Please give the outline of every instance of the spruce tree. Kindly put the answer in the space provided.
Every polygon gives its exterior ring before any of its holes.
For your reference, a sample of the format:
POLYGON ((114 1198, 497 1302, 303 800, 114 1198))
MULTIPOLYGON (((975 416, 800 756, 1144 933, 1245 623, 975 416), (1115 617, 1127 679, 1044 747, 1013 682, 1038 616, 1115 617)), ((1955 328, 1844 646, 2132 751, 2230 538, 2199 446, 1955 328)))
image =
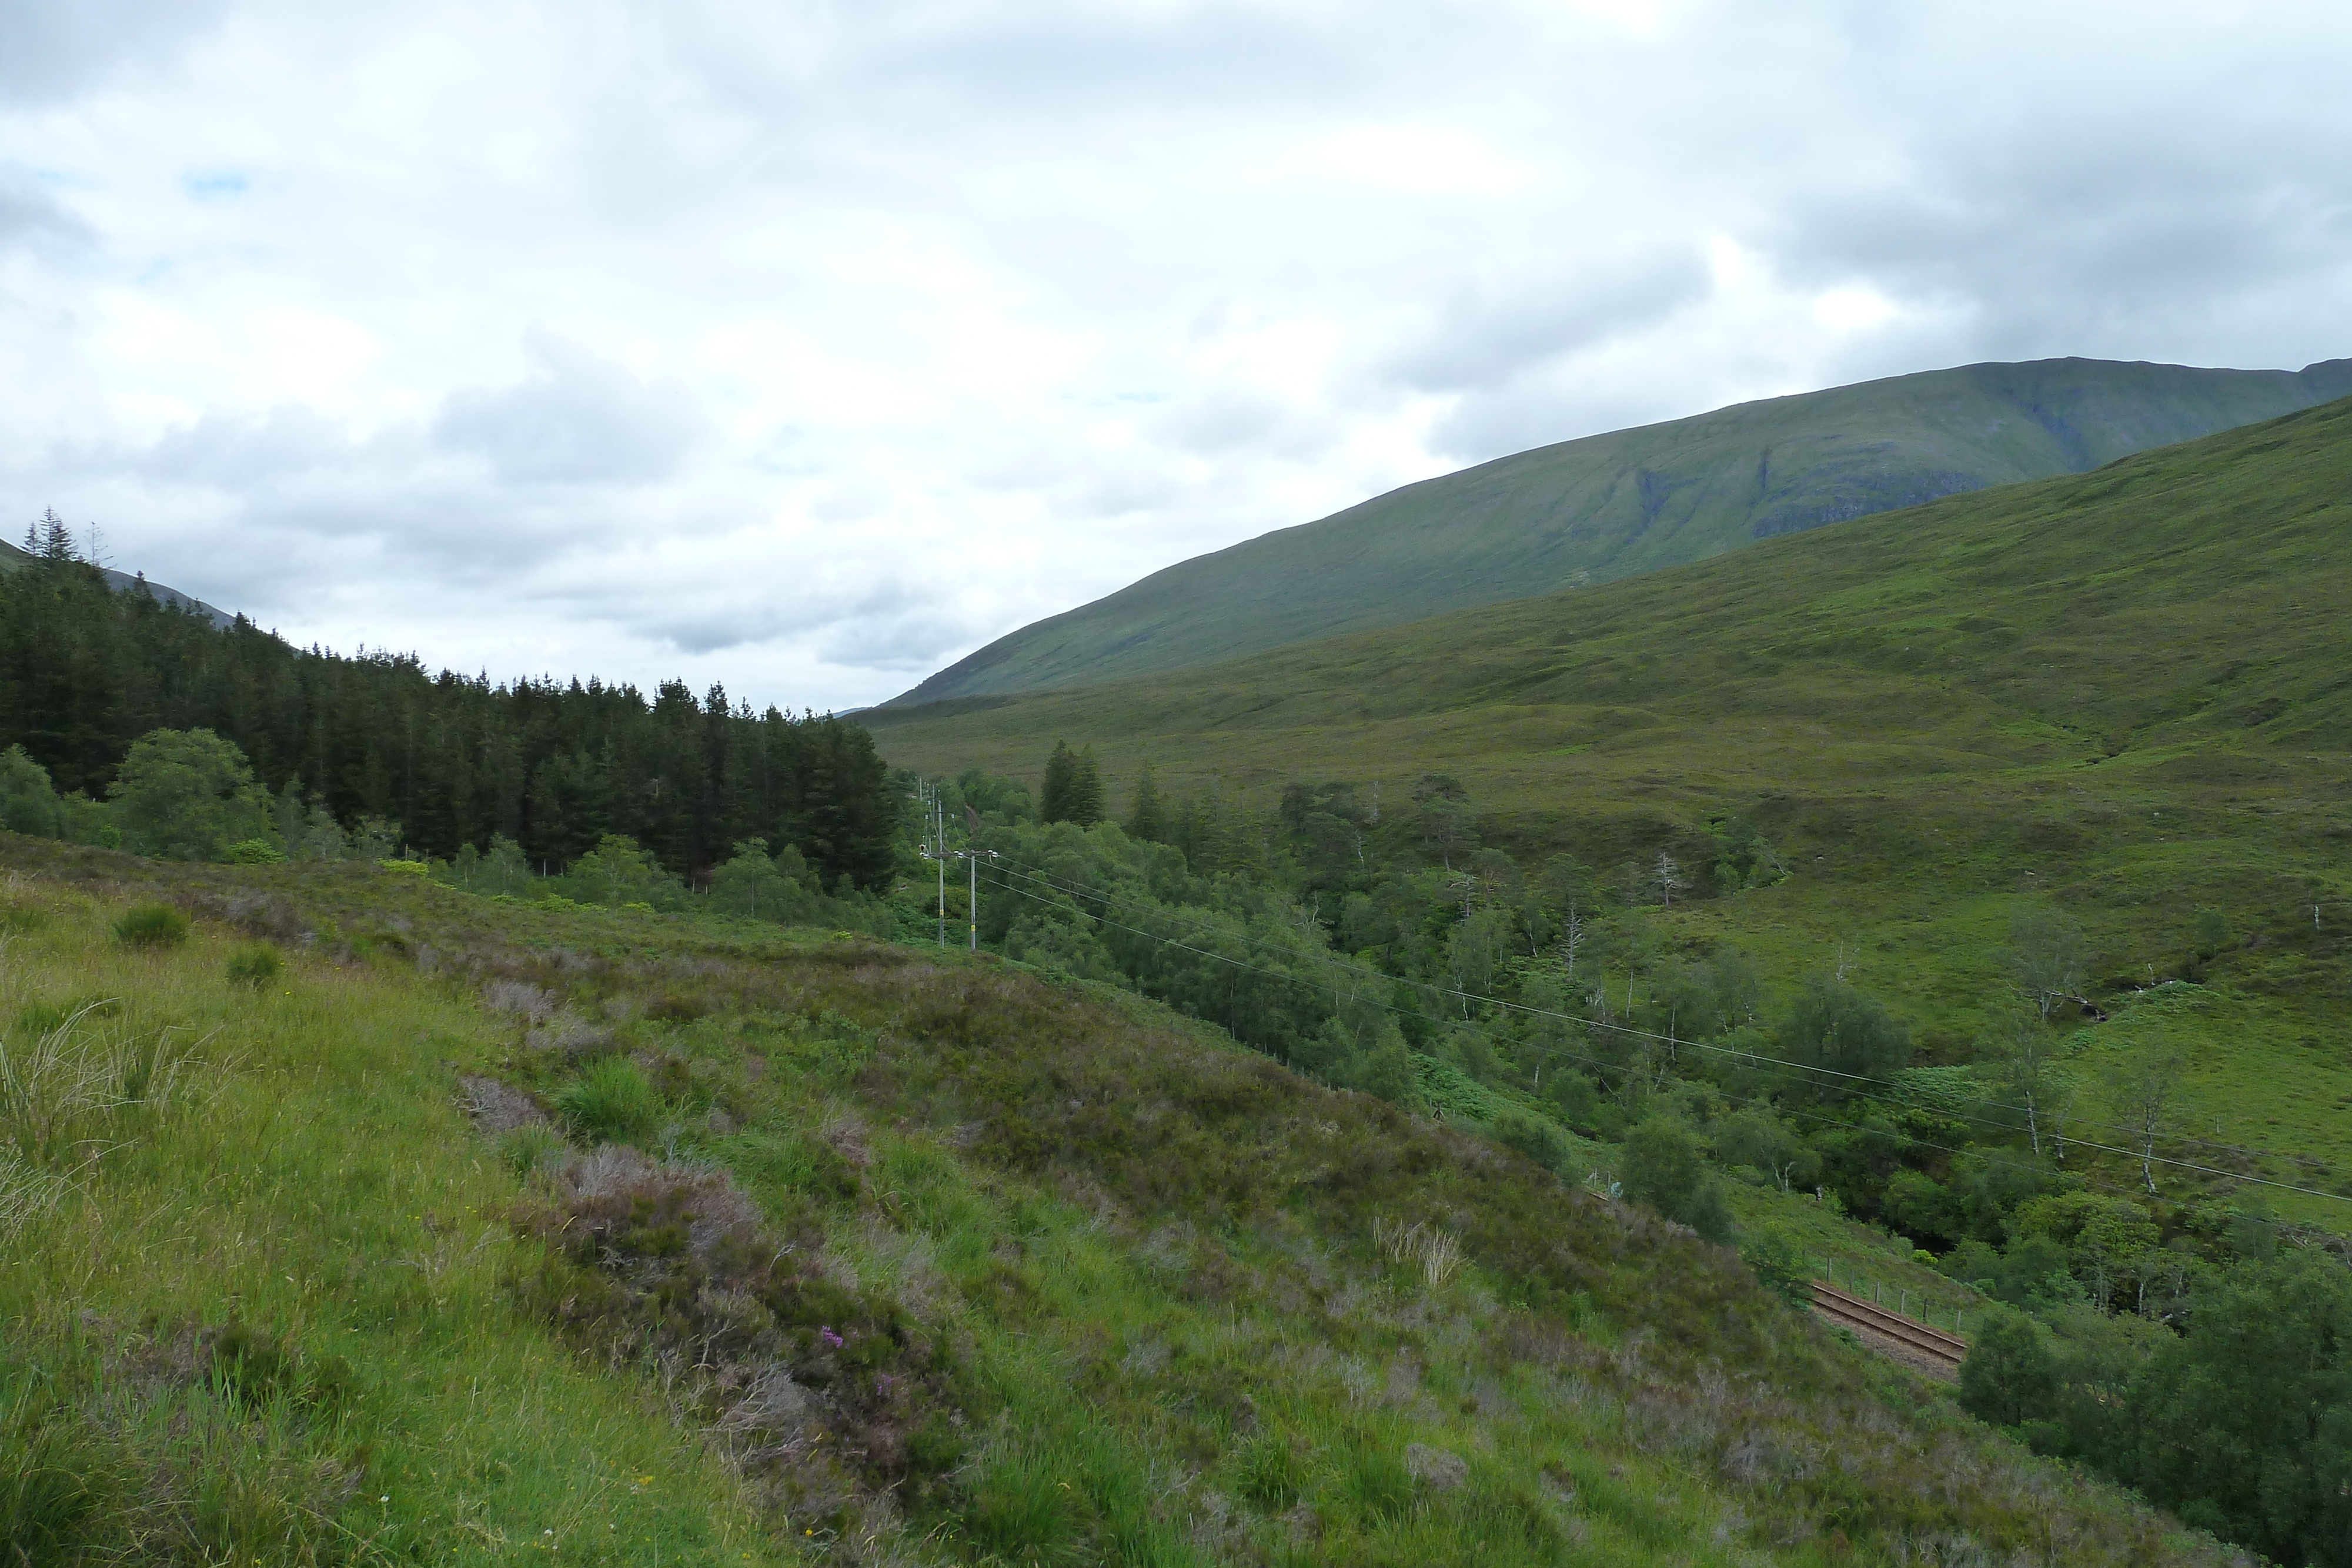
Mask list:
POLYGON ((1103 821, 1106 815, 1104 789, 1099 765, 1089 745, 1077 755, 1073 766, 1067 819, 1080 827, 1090 827, 1103 821))
POLYGON ((1167 834, 1166 816, 1157 787, 1153 766, 1147 761, 1136 784, 1129 816, 1124 826, 1129 836, 1142 841, 1160 841, 1167 834))
POLYGON ((1064 741, 1057 740, 1046 764, 1039 800, 1039 821, 1046 825, 1070 819, 1077 758, 1064 741))

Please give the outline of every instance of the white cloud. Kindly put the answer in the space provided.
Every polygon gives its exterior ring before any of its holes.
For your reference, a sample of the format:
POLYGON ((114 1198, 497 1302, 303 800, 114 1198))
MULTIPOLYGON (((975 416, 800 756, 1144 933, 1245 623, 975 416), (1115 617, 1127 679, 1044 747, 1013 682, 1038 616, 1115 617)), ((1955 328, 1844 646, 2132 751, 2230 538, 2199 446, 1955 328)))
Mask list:
POLYGON ((2352 352, 2352 118, 2336 83, 2352 19, 2317 4, 1906 6, 1834 0, 1760 8, 1716 0, 1481 0, 1446 8, 1377 0, 898 0, 851 7, 799 0, 434 0, 398 8, 306 7, 286 0, 0 0, 0 497, 104 525, 117 559, 310 641, 409 648, 462 668, 715 681, 759 703, 846 706, 884 697, 988 638, 1172 562, 1470 459, 1735 400, 1968 360, 2072 353, 2275 366, 2352 352))

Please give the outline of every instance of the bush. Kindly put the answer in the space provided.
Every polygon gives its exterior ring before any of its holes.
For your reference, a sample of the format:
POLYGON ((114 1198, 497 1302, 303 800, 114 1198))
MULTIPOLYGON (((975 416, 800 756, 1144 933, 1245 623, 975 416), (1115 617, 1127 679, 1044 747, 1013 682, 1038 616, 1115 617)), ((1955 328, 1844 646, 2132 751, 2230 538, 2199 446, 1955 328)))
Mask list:
POLYGON ((1627 1197, 1695 1230, 1709 1240, 1724 1243, 1731 1236, 1732 1223, 1719 1188, 1710 1175, 1699 1138, 1694 1131, 1670 1117, 1654 1116, 1638 1124, 1626 1137, 1621 1160, 1621 1179, 1627 1197))
POLYGON ((174 947, 185 942, 191 926, 187 916, 177 909, 155 902, 134 905, 117 920, 112 928, 117 940, 129 946, 157 948, 174 947))
POLYGON ((1570 1164, 1570 1145, 1559 1128, 1547 1120, 1517 1110, 1506 1109, 1495 1117, 1494 1131, 1496 1140, 1555 1174, 1565 1174, 1570 1164))
POLYGON ((2006 1427, 2048 1416, 2058 1386, 2053 1358, 2035 1324, 2022 1313, 1996 1308, 1979 1323, 1959 1373, 1958 1396, 1961 1406, 1979 1418, 2006 1427))
POLYGON ((268 841, 272 827, 269 798, 255 782, 247 761, 236 747, 209 730, 176 731, 159 729, 133 742, 110 789, 117 821, 131 849, 152 858, 218 862, 232 849, 254 841, 268 841))
POLYGON ((555 1097, 558 1113, 576 1135, 616 1141, 651 1130, 662 1113, 659 1098, 639 1066, 625 1057, 612 1057, 597 1063, 583 1077, 560 1091, 555 1097))
POLYGON ((264 839, 253 838, 232 844, 223 851, 220 858, 224 862, 235 864, 273 864, 284 862, 286 856, 280 850, 264 839))
POLYGON ((276 947, 265 943, 254 943, 239 948, 230 956, 226 967, 226 977, 230 984, 257 991, 265 989, 276 983, 284 971, 283 958, 276 947))
POLYGON ((1738 1253, 1762 1286, 1797 1307, 1809 1307, 1811 1301, 1810 1258, 1778 1232, 1759 1231, 1742 1237, 1738 1253))
POLYGON ((1912 1049, 1908 1031, 1876 998, 1829 977, 1809 979, 1780 1036, 1785 1053, 1805 1065, 1825 1070, 1812 1088, 1824 1100, 1840 1100, 1852 1092, 1853 1077, 1882 1078, 1907 1065, 1912 1049))

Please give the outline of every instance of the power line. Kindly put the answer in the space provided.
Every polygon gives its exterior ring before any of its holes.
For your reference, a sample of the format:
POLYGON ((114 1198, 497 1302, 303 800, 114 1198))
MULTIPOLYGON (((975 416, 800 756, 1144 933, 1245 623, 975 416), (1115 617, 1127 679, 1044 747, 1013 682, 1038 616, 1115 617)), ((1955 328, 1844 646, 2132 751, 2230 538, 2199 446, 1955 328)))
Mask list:
MULTIPOLYGON (((1611 1030, 1649 1041, 1664 1043, 1676 1050, 1685 1047, 1736 1057, 1746 1061, 1765 1063, 1800 1071, 1815 1071, 1855 1082, 1884 1084, 1900 1092, 1901 1086, 1866 1075, 1848 1073, 1717 1046, 1623 1026, 1591 1020, 1452 988, 1428 987, 1440 993, 1527 1014, 1611 1030)), ((2221 1177, 2225 1179, 2343 1202, 2352 1201, 2340 1194, 2144 1152, 2061 1134, 2061 1141, 2095 1151, 2121 1155, 2126 1158, 2221 1177)), ((1266 968, 1178 941, 1174 938, 1096 915, 1091 917, 1122 930, 1255 973, 1322 989, 1323 984, 1302 977, 1266 968)), ((2032 1171, 2036 1168, 2002 1161, 1977 1151, 1955 1149, 1900 1131, 1891 1130, 1892 1134, 1916 1145, 1961 1156, 1976 1158, 2009 1168, 2032 1171)), ((1537 1046, 1536 1051, 1586 1063, 1602 1071, 1631 1074, 1635 1069, 1622 1065, 1607 1063, 1556 1047, 1537 1046)), ((1856 1096, 1871 1103, 1903 1109, 1921 1109, 1915 1102, 1894 1100, 1856 1091, 1856 1096)), ((1334 960, 1317 959, 1335 968, 1393 982, 1395 977, 1334 960)), ((1941 1114, 2008 1132, 2018 1131, 2015 1126, 1986 1119, 1937 1111, 1941 1114)), ((1050 877, 1029 875, 1006 863, 993 868, 1068 892, 1056 880, 1050 877)), ((1004 890, 1050 906, 1053 901, 1006 883, 1004 890)), ((1798 1114, 1805 1119, 1836 1124, 1833 1119, 1785 1107, 1777 1107, 1787 1113, 1798 1114)), ((1245 946, 1267 946, 1262 940, 1242 933, 1234 938, 1245 946)), ((1726 1093, 1726 1098, 1740 1103, 1764 1104, 1769 1102, 1726 1093)), ((1369 1004, 1391 1012, 1402 1012, 1392 1004, 1368 998, 1369 1004)), ((1115 902, 1105 895, 1097 895, 1102 903, 1115 902)), ((2255 1151, 2237 1150, 2252 1155, 2255 1151)))

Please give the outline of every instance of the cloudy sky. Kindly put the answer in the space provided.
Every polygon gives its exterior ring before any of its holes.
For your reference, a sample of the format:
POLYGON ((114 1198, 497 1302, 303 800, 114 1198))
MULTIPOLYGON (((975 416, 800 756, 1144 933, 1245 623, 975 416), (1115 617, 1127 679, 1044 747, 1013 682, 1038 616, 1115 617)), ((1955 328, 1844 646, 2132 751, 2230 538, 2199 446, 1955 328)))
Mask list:
POLYGON ((52 505, 114 559, 307 643, 407 650, 466 670, 721 681, 739 697, 822 709, 878 701, 998 634, 1190 555, 1318 516, 1403 482, 1533 444, 1790 391, 1977 360, 2068 354, 2276 368, 2352 352, 2352 13, 2338 4, 1465 0, 480 0, 325 6, 277 0, 0 0, 0 490, 21 524, 52 505))

